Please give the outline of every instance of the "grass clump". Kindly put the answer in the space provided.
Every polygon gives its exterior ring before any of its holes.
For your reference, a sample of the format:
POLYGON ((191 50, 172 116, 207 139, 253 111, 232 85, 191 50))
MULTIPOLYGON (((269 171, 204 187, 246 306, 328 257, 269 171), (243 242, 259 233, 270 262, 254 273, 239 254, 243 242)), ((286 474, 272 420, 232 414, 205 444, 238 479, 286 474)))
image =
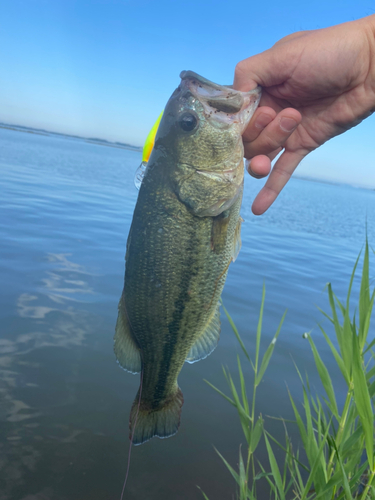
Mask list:
MULTIPOLYGON (((356 499, 364 500, 375 499, 374 418, 375 374, 375 339, 368 340, 370 322, 375 296, 375 288, 371 289, 369 269, 369 246, 366 239, 358 302, 352 317, 350 311, 350 303, 353 281, 356 274, 360 255, 357 259, 351 277, 345 303, 340 302, 329 283, 327 289, 330 313, 321 312, 334 327, 336 342, 332 341, 323 327, 319 326, 346 383, 346 396, 342 409, 338 404, 334 385, 330 374, 310 334, 303 334, 310 344, 316 368, 323 387, 322 395, 312 394, 307 376, 304 380, 297 368, 297 374, 301 381, 303 410, 299 411, 293 396, 289 395, 295 418, 294 424, 284 422, 285 434, 285 444, 281 444, 266 430, 263 418, 255 414, 257 390, 270 361, 285 315, 282 318, 272 341, 260 360, 260 345, 265 297, 264 286, 257 330, 254 357, 250 356, 228 312, 224 309, 240 345, 254 373, 251 403, 249 399, 240 359, 238 356, 239 387, 236 386, 230 373, 224 369, 224 374, 231 392, 228 396, 208 382, 210 386, 236 408, 246 441, 246 451, 240 447, 237 468, 232 467, 221 454, 217 451, 237 484, 237 498, 241 500, 257 500, 257 483, 261 480, 268 482, 271 499, 325 500, 356 499), (288 425, 297 425, 303 452, 303 459, 293 448, 288 432, 288 425), (263 437, 268 455, 268 464, 262 465, 256 458, 255 453, 263 437), (284 451, 284 460, 281 464, 276 461, 274 450, 276 446, 284 451)), ((203 492, 204 499, 209 500, 203 492)))

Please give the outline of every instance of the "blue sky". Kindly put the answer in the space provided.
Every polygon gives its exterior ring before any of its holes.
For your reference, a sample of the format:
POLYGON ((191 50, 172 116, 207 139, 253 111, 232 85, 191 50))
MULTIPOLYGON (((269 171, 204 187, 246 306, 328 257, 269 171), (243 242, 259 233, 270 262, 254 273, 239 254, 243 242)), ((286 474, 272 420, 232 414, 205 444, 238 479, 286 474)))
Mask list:
MULTIPOLYGON (((265 2, 205 0, 176 1, 154 0, 74 0, 0 0, 1 23, 0 36, 0 121, 86 136, 97 137, 140 145, 174 89, 178 84, 180 70, 191 69, 218 83, 232 83, 235 65, 238 61, 268 48, 280 38, 295 31, 321 28, 373 14, 374 8, 369 1, 274 1, 265 2)), ((375 187, 374 149, 375 117, 370 117, 357 128, 330 142, 309 156, 298 170, 299 174, 375 187)))

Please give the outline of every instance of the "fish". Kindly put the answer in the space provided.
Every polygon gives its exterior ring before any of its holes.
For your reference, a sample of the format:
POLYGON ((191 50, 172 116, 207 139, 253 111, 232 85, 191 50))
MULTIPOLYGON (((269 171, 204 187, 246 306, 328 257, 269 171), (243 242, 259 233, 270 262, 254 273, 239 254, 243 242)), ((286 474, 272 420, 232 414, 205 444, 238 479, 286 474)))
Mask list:
POLYGON ((237 91, 230 87, 216 84, 191 71, 184 71, 180 74, 181 82, 168 101, 158 127, 153 147, 140 187, 126 246, 124 288, 119 302, 114 341, 114 351, 120 366, 130 373, 141 373, 141 383, 130 413, 129 426, 132 443, 138 445, 154 437, 165 438, 175 434, 179 429, 183 395, 178 383, 178 376, 185 362, 193 363, 207 357, 217 346, 220 333, 220 299, 230 263, 236 259, 241 246, 240 229, 242 220, 240 214, 244 175, 242 134, 250 120, 260 100, 261 88, 246 92, 237 91))

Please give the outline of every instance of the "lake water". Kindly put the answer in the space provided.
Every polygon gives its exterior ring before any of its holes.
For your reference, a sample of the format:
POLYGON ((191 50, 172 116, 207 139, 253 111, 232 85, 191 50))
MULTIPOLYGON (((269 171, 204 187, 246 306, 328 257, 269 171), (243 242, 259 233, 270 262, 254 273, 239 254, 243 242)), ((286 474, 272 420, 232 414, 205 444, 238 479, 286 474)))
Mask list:
MULTIPOLYGON (((137 195, 133 182, 134 173, 141 160, 141 153, 86 142, 78 139, 0 129, 0 500, 119 500, 125 474, 128 450, 128 416, 140 379, 118 368, 113 352, 113 338, 118 302, 123 286, 125 244, 137 195)), ((355 260, 364 243, 366 222, 370 243, 375 244, 375 191, 293 179, 267 214, 257 218, 251 214, 251 201, 262 183, 247 176, 243 206, 242 249, 236 262, 231 265, 223 296, 225 305, 235 321, 249 351, 253 349, 263 283, 267 286, 262 352, 271 341, 284 310, 288 311, 270 366, 260 387, 256 413, 265 415, 267 429, 281 439, 282 428, 266 415, 292 418, 287 388, 301 401, 301 388, 294 365, 309 373, 311 386, 319 387, 309 346, 301 334, 311 330, 325 362, 332 367, 332 360, 317 327, 319 321, 329 327, 316 305, 328 311, 325 286, 330 280, 339 299, 344 297, 355 260)), ((234 481, 215 452, 214 446, 236 467, 239 445, 245 441, 235 410, 205 383, 204 378, 228 393, 222 370, 224 364, 236 376, 236 356, 241 350, 222 312, 222 332, 219 346, 210 357, 198 363, 184 366, 178 381, 185 397, 179 434, 169 439, 155 439, 132 450, 130 473, 125 498, 129 500, 148 499, 179 500, 201 499, 198 484, 211 499, 234 499, 234 481)), ((343 381, 333 366, 334 382, 340 402, 344 388, 343 381)), ((251 369, 244 363, 245 375, 251 388, 251 369)), ((258 458, 268 467, 264 450, 260 449, 258 458)), ((358 290, 359 279, 354 282, 354 295, 358 290)))

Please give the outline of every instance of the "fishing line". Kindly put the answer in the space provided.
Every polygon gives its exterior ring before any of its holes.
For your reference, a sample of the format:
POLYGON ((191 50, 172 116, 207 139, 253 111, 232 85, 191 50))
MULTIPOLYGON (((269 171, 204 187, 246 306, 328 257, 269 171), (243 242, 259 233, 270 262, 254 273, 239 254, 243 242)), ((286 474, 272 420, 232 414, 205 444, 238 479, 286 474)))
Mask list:
POLYGON ((131 452, 132 448, 134 434, 138 417, 140 406, 143 378, 143 366, 141 371, 140 390, 138 403, 137 412, 135 418, 133 429, 130 441, 130 446, 129 448, 126 474, 120 499, 121 500, 123 500, 123 497, 128 477, 129 473, 130 465, 131 452))
MULTIPOLYGON (((123 500, 123 497, 128 478, 130 466, 131 452, 132 451, 133 439, 140 408, 141 396, 142 395, 143 377, 144 372, 143 367, 143 363, 142 352, 140 351, 142 361, 142 365, 140 381, 139 396, 137 410, 134 422, 132 433, 130 440, 129 452, 128 453, 127 467, 126 474, 122 490, 120 500, 123 500)), ((132 331, 132 327, 128 315, 126 308, 125 301, 124 302, 124 306, 125 312, 131 329, 132 331)))

